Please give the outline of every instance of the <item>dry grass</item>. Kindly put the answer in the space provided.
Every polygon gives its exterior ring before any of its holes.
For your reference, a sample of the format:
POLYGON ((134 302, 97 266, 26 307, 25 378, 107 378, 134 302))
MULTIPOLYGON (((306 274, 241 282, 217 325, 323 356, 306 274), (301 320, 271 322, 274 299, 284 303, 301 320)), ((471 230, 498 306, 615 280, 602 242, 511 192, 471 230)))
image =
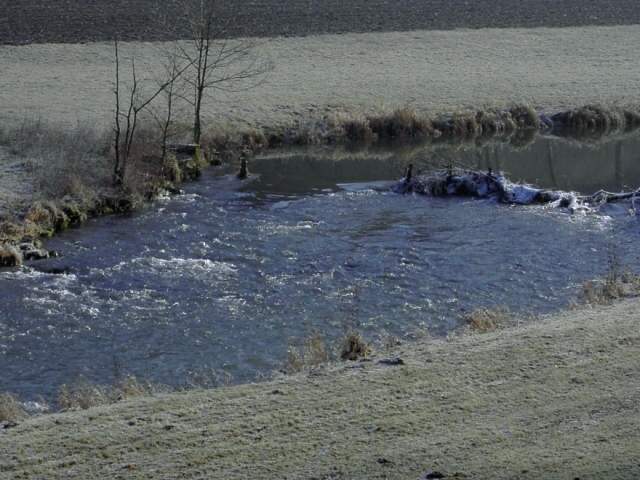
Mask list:
POLYGON ((565 135, 576 138, 595 139, 618 132, 627 132, 632 131, 640 127, 640 111, 636 108, 622 108, 615 106, 609 106, 596 104, 593 104, 559 113, 553 116, 554 121, 558 122, 560 126, 559 131, 565 135))
POLYGON ((478 308, 463 316, 463 321, 471 331, 479 333, 488 333, 504 327, 508 325, 513 317, 511 313, 506 307, 497 307, 493 308, 478 308))
POLYGON ((63 384, 59 389, 57 399, 57 403, 59 408, 64 411, 69 410, 81 410, 103 405, 111 404, 119 401, 142 396, 147 396, 156 393, 159 389, 157 386, 149 382, 139 380, 134 376, 127 376, 118 380, 115 384, 111 386, 95 384, 82 377, 69 384, 63 384))
POLYGON ((607 271, 603 278, 598 279, 585 282, 579 295, 578 299, 580 304, 592 305, 609 305, 617 300, 627 297, 640 295, 640 275, 634 273, 628 269, 624 268, 620 261, 618 254, 614 250, 609 253, 607 271))
POLYGON ((374 116, 370 116, 368 120, 371 130, 379 140, 399 140, 426 139, 434 133, 434 130, 431 119, 419 114, 414 109, 407 107, 394 110, 389 113, 374 116))
POLYGON ((8 393, 2 393, 0 396, 0 422, 15 422, 27 417, 27 414, 23 407, 16 397, 8 393))
POLYGON ((319 332, 314 332, 302 340, 301 345, 290 345, 287 352, 287 357, 284 369, 287 373, 294 373, 302 371, 306 369, 316 367, 329 362, 331 358, 327 345, 326 340, 319 332))
POLYGON ((44 198, 51 199, 61 198, 67 195, 76 195, 86 190, 94 190, 108 184, 110 179, 110 162, 109 157, 110 135, 82 125, 77 125, 73 128, 57 126, 40 120, 25 120, 13 128, 5 131, 1 141, 13 154, 25 158, 33 175, 36 189, 44 198))
POLYGON ((510 115, 518 129, 533 129, 538 130, 540 127, 540 120, 538 114, 530 105, 522 104, 514 105, 508 109, 510 115))

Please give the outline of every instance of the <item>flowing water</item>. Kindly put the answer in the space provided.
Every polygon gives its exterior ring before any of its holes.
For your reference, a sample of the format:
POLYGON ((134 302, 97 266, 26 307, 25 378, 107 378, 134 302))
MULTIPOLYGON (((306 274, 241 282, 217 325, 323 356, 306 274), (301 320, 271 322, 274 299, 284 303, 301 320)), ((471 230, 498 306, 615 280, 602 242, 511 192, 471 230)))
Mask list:
POLYGON ((591 146, 544 138, 522 149, 494 143, 483 147, 419 147, 384 151, 290 151, 261 157, 250 165, 259 178, 244 184, 216 169, 208 171, 200 181, 186 186, 186 194, 159 200, 135 216, 102 218, 62 234, 47 243, 64 256, 20 269, 0 271, 0 391, 11 391, 29 399, 41 394, 52 399, 58 386, 81 375, 95 382, 109 383, 126 372, 173 386, 207 369, 228 372, 238 382, 281 367, 289 343, 317 330, 334 340, 353 326, 372 339, 386 332, 401 337, 425 330, 440 336, 460 326, 460 315, 480 306, 506 306, 516 312, 543 313, 568 306, 586 280, 604 273, 612 253, 633 269, 640 265, 636 246, 640 230, 637 218, 617 208, 609 215, 574 216, 540 207, 509 207, 486 200, 425 198, 392 194, 377 182, 398 179, 408 161, 423 170, 448 164, 505 170, 513 180, 521 179, 545 187, 590 192, 602 187, 615 190, 640 184, 640 139, 628 138, 591 146), (66 267, 66 274, 42 273, 49 267, 66 267))

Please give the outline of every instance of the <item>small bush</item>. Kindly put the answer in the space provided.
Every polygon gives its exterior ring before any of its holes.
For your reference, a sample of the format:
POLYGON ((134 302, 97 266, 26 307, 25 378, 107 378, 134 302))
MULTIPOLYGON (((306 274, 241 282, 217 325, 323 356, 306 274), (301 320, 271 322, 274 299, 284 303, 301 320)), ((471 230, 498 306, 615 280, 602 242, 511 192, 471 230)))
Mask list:
POLYGON ((497 308, 478 308, 463 316, 463 319, 466 324, 472 330, 479 333, 485 333, 497 330, 497 329, 506 325, 512 317, 508 309, 501 307, 497 308))
POLYGON ((6 393, 2 393, 0 396, 0 422, 16 422, 28 416, 22 405, 12 394, 6 393))
POLYGON ((343 338, 340 350, 340 358, 344 361, 354 361, 369 356, 371 352, 371 347, 358 332, 350 331, 343 338))
POLYGON ((119 400, 151 395, 160 390, 158 386, 147 381, 140 380, 132 375, 128 375, 117 381, 112 388, 110 396, 112 399, 119 400))

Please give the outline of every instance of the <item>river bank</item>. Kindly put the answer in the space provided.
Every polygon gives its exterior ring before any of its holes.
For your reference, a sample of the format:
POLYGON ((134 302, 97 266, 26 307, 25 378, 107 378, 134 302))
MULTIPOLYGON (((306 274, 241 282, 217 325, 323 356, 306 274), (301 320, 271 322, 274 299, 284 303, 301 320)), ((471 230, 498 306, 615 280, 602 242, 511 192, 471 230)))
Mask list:
POLYGON ((640 444, 640 416, 638 392, 638 299, 629 299, 610 306, 577 309, 491 333, 454 336, 446 340, 425 339, 374 355, 369 361, 332 365, 263 383, 135 399, 104 407, 32 418, 0 433, 0 478, 199 478, 275 478, 392 479, 423 478, 429 472, 440 472, 447 478, 637 478, 640 468, 635 458, 640 444), (379 360, 400 357, 402 365, 390 365, 379 360))
MULTIPOLYGON (((387 127, 379 121, 376 133, 367 118, 388 119, 400 111, 400 133, 408 128, 411 134, 429 136, 450 128, 454 136, 470 139, 481 135, 487 116, 480 118, 476 112, 496 112, 519 102, 531 107, 523 116, 526 128, 532 111, 552 113, 595 102, 614 109, 623 107, 634 113, 631 123, 637 123, 637 100, 628 94, 638 86, 640 76, 636 37, 640 37, 640 27, 633 26, 593 27, 392 32, 309 36, 304 38, 277 38, 260 40, 256 56, 274 61, 275 70, 256 88, 217 95, 205 105, 204 119, 214 133, 208 142, 221 151, 231 144, 230 157, 237 158, 237 152, 248 145, 251 150, 273 143, 320 143, 334 141, 333 134, 367 140, 387 127), (436 125, 430 120, 442 116, 455 120, 450 126, 436 125)), ((105 140, 103 132, 109 131, 112 102, 113 52, 110 43, 50 44, 0 47, 4 86, 1 92, 0 137, 25 123, 51 125, 63 130, 54 141, 66 136, 69 144, 91 137, 97 141, 70 162, 66 151, 53 172, 50 152, 27 151, 33 142, 37 144, 48 132, 34 130, 17 152, 0 145, 0 215, 11 224, 16 212, 24 216, 35 203, 62 200, 69 191, 90 197, 36 210, 45 227, 25 232, 11 226, 4 229, 3 241, 19 241, 23 237, 50 232, 95 213, 127 210, 137 200, 109 191, 93 195, 95 176, 89 172, 90 182, 70 182, 83 171, 98 171, 100 178, 110 178, 108 161, 98 162, 105 140), (62 178, 67 184, 55 195, 45 192, 53 178, 62 178)), ((138 57, 140 69, 148 79, 161 67, 164 56, 162 43, 129 42, 121 46, 122 58, 138 57)), ((511 129, 510 120, 491 113, 487 118, 511 129)))

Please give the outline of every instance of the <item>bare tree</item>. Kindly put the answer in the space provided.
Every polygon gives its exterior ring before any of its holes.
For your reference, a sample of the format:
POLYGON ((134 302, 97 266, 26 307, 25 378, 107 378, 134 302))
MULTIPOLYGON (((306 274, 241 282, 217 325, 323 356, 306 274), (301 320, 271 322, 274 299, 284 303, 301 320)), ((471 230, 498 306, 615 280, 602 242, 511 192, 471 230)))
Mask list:
POLYGON ((225 39, 226 27, 218 13, 222 5, 221 0, 197 0, 183 3, 192 36, 187 42, 179 42, 181 55, 190 67, 184 77, 190 91, 183 98, 193 107, 193 142, 199 144, 202 131, 202 107, 208 90, 239 91, 252 88, 260 84, 273 66, 269 61, 259 57, 256 51, 257 41, 249 39, 225 39))
POLYGON ((179 131, 175 128, 174 117, 178 106, 176 101, 180 95, 180 86, 177 82, 180 76, 179 74, 182 68, 180 60, 176 50, 167 51, 166 61, 164 67, 164 76, 156 82, 159 87, 168 79, 169 81, 163 91, 163 95, 164 103, 159 108, 149 107, 148 112, 158 128, 160 132, 161 154, 161 158, 163 165, 166 158, 169 139, 179 131))
MULTIPOLYGON (((143 92, 137 75, 135 57, 131 57, 131 82, 128 93, 127 102, 123 110, 121 99, 122 95, 121 86, 119 43, 117 38, 114 42, 115 72, 115 81, 114 94, 115 98, 114 149, 115 157, 113 177, 113 184, 119 187, 123 184, 129 159, 137 128, 140 114, 148 108, 160 94, 170 89, 172 98, 176 80, 191 66, 187 63, 181 64, 174 62, 168 70, 165 78, 149 92, 143 92)), ((166 138, 171 119, 172 106, 170 102, 169 111, 163 131, 163 144, 166 148, 166 138)))

